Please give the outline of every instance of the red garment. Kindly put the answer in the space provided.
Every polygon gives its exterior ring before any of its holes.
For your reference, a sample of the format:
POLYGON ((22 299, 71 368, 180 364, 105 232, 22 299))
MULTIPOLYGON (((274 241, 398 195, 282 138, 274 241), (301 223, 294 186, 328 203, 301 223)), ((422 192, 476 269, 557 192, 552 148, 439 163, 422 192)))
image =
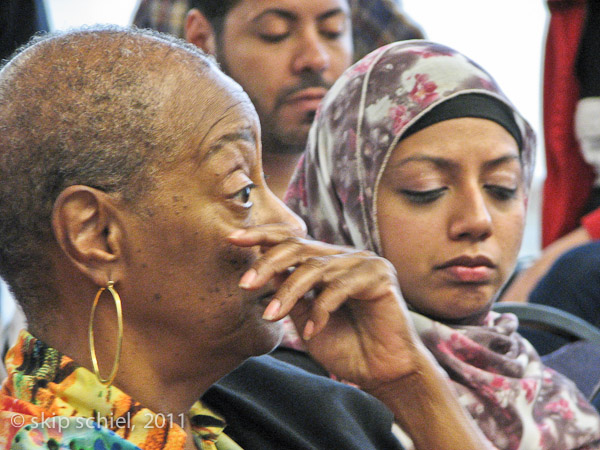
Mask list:
POLYGON ((592 240, 600 240, 600 207, 584 216, 581 220, 581 224, 586 230, 590 236, 592 240))
POLYGON ((592 188, 595 175, 592 167, 584 161, 574 133, 574 115, 576 104, 579 98, 579 88, 574 69, 578 46, 585 17, 586 7, 586 0, 547 0, 551 16, 546 39, 543 87, 543 113, 545 148, 547 173, 543 189, 542 214, 542 247, 546 246, 579 226, 581 214, 592 188))

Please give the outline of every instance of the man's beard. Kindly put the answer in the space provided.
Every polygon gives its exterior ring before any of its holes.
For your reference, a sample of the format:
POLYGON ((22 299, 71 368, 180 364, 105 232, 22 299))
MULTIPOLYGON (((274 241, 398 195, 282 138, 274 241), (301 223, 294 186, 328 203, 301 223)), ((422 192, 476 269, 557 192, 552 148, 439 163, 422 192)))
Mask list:
MULTIPOLYGON (((296 132, 291 132, 287 130, 282 130, 280 126, 275 122, 275 118, 271 115, 264 115, 257 109, 262 129, 262 140, 263 154, 298 154, 304 151, 308 136, 308 131, 304 131, 296 130, 296 132)), ((309 112, 303 121, 307 126, 312 124, 315 114, 314 112, 309 112)))
MULTIPOLYGON (((294 155, 298 154, 304 151, 308 136, 308 130, 316 115, 316 111, 307 112, 301 122, 300 127, 304 126, 305 130, 299 129, 299 127, 290 127, 290 129, 286 129, 277 122, 277 114, 279 110, 285 103, 287 98, 302 90, 314 87, 319 87, 327 90, 331 87, 331 83, 327 83, 319 73, 310 71, 300 73, 300 81, 294 86, 284 89, 278 94, 271 112, 264 111, 261 107, 261 102, 248 93, 259 117, 261 128, 263 154, 271 154, 294 155)), ((231 72, 224 57, 219 58, 220 69, 229 76, 231 76, 231 72)), ((219 55, 224 55, 223 51, 219 55)))
POLYGON ((288 130, 283 129, 277 122, 277 114, 281 107, 284 106, 288 98, 301 91, 312 88, 323 88, 328 91, 332 84, 326 82, 323 78, 320 73, 309 71, 301 72, 299 82, 295 85, 281 91, 277 96, 273 109, 270 113, 266 113, 257 109, 260 118, 264 128, 264 137, 263 139, 265 151, 280 154, 297 154, 302 152, 305 148, 308 135, 308 130, 315 118, 316 111, 308 111, 301 120, 300 126, 304 128, 303 131, 297 128, 288 130))

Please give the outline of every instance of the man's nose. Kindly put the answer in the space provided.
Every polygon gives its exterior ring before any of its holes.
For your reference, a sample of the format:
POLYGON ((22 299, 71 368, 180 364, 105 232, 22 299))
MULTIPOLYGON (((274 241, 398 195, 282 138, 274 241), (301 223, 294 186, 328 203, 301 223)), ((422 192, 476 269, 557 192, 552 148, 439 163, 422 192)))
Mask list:
POLYGON ((299 39, 298 46, 295 57, 292 64, 294 73, 298 73, 306 71, 310 71, 319 73, 325 71, 329 66, 331 57, 326 43, 317 30, 307 30, 301 35, 301 39, 299 39))

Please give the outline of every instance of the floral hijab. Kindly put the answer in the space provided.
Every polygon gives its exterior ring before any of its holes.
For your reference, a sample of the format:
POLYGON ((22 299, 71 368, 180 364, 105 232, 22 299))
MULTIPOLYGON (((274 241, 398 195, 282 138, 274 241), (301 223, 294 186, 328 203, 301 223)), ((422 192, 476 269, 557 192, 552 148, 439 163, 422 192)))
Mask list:
POLYGON ((377 222, 376 199, 379 182, 390 154, 406 130, 421 117, 436 106, 456 96, 473 93, 488 95, 503 102, 512 110, 523 139, 521 154, 526 186, 530 184, 533 171, 535 152, 535 136, 530 126, 504 95, 492 77, 474 62, 456 51, 442 45, 427 41, 414 40, 393 43, 374 51, 345 71, 324 98, 310 133, 306 151, 297 168, 286 194, 286 203, 306 221, 309 235, 323 241, 366 249, 382 254, 377 222))
MULTIPOLYGON (((530 184, 533 170, 535 141, 533 130, 504 95, 489 74, 465 56, 447 47, 432 42, 416 40, 394 43, 376 50, 348 69, 329 91, 322 103, 310 133, 307 149, 298 166, 286 194, 286 203, 306 221, 309 235, 319 240, 373 251, 382 254, 376 212, 378 185, 390 154, 409 127, 434 107, 457 96, 474 93, 494 97, 510 108, 521 136, 521 157, 526 187, 530 184)), ((544 366, 533 346, 517 333, 518 321, 513 314, 501 315, 491 310, 478 325, 450 326, 411 311, 413 323, 421 339, 448 376, 462 404, 495 448, 506 450, 533 450, 600 449, 600 416, 569 379, 544 366)), ((303 345, 287 322, 288 329, 282 345, 303 350, 303 345)), ((401 440, 407 449, 413 448, 409 439, 400 431, 401 440)))

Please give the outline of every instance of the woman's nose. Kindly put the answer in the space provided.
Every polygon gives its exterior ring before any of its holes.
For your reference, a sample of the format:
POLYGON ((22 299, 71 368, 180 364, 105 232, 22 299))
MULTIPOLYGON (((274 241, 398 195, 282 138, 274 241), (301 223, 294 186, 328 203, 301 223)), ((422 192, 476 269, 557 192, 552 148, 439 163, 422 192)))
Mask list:
POLYGON ((290 209, 272 192, 267 188, 265 188, 264 197, 261 207, 260 222, 262 224, 275 223, 284 223, 290 225, 291 229, 293 229, 297 237, 306 237, 307 230, 305 222, 296 214, 290 209))
POLYGON ((457 201, 453 208, 451 223, 449 225, 449 233, 452 240, 467 239, 477 241, 486 239, 492 234, 492 217, 485 199, 484 193, 479 189, 472 189, 457 196, 457 201))

